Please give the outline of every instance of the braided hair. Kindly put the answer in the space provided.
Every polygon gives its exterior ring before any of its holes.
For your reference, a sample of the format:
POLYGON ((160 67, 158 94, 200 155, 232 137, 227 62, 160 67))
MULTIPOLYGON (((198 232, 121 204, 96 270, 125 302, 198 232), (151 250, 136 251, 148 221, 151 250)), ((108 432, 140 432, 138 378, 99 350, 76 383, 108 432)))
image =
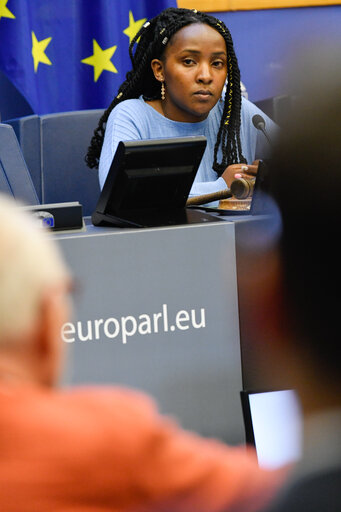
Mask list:
POLYGON ((170 7, 164 10, 160 14, 144 24, 132 40, 129 47, 129 54, 132 64, 132 68, 126 75, 126 79, 121 85, 116 96, 101 118, 92 138, 85 160, 89 168, 98 168, 100 154, 103 143, 106 123, 111 112, 117 104, 127 99, 138 98, 141 94, 145 100, 154 100, 160 98, 160 83, 155 78, 150 64, 153 59, 160 59, 170 38, 182 28, 192 23, 204 23, 218 31, 224 39, 226 44, 228 60, 228 80, 226 88, 223 112, 214 149, 214 157, 213 168, 220 177, 228 165, 235 163, 247 163, 242 153, 240 138, 241 106, 240 71, 234 49, 231 34, 223 22, 214 17, 196 10, 170 7), (220 145, 222 156, 220 163, 217 157, 220 145))

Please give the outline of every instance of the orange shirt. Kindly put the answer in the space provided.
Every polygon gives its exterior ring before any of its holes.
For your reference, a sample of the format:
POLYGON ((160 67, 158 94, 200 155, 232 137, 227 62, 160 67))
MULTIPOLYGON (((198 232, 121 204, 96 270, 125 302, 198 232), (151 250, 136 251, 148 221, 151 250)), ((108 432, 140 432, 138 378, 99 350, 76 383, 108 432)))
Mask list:
POLYGON ((265 472, 258 468, 255 457, 242 448, 230 448, 216 441, 205 440, 194 434, 183 431, 172 421, 159 415, 152 401, 143 394, 120 388, 87 388, 60 391, 37 388, 13 388, 1 386, 0 391, 0 510, 6 512, 100 512, 113 511, 184 512, 253 511, 263 504, 274 491, 280 480, 278 474, 265 472))

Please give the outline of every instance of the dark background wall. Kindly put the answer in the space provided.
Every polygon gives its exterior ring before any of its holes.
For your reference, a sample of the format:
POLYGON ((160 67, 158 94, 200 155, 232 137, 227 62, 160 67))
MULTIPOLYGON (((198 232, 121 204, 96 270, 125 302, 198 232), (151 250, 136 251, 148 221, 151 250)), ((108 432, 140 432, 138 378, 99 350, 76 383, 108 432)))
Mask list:
MULTIPOLYGON (((280 9, 211 13, 224 21, 231 31, 241 70, 241 78, 246 87, 250 100, 255 101, 285 93, 281 79, 286 68, 288 62, 299 48, 320 42, 324 44, 341 45, 341 6, 329 6, 327 7, 312 7, 289 9, 280 9)), ((0 110, 2 120, 33 113, 30 106, 4 75, 0 71, 0 110)))
MULTIPOLYGON (((288 63, 300 49, 314 45, 322 44, 339 45, 341 54, 341 6, 331 6, 329 7, 311 7, 287 9, 280 9, 211 13, 215 16, 223 20, 231 32, 241 71, 241 78, 246 87, 250 100, 255 101, 281 94, 285 94, 282 78, 288 63)), ((316 62, 317 71, 320 63, 316 62)))

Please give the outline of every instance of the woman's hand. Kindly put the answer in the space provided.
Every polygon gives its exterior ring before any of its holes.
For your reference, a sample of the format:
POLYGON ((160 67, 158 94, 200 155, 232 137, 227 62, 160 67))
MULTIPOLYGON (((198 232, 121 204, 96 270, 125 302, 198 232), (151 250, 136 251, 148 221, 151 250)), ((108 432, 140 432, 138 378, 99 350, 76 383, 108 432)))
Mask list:
POLYGON ((229 189, 233 180, 240 178, 251 178, 256 176, 258 168, 259 160, 255 160, 252 164, 233 164, 227 167, 223 173, 222 177, 228 185, 229 189))

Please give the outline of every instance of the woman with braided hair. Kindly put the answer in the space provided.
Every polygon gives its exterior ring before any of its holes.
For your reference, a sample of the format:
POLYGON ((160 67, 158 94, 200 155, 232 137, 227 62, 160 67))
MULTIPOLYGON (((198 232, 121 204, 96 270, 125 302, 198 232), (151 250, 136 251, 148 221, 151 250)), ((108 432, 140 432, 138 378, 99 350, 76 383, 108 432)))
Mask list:
POLYGON ((229 186, 236 173, 244 177, 256 173, 257 166, 251 164, 254 160, 265 156, 267 142, 251 123, 253 115, 259 113, 265 118, 268 130, 275 128, 275 124, 253 104, 241 96, 240 83, 240 73, 230 33, 224 23, 209 15, 195 10, 176 8, 168 8, 144 25, 131 42, 129 49, 132 66, 113 101, 100 120, 91 142, 86 159, 88 167, 99 168, 99 185, 103 186, 119 141, 202 135, 207 137, 207 145, 190 195, 198 195, 222 190, 229 186))

